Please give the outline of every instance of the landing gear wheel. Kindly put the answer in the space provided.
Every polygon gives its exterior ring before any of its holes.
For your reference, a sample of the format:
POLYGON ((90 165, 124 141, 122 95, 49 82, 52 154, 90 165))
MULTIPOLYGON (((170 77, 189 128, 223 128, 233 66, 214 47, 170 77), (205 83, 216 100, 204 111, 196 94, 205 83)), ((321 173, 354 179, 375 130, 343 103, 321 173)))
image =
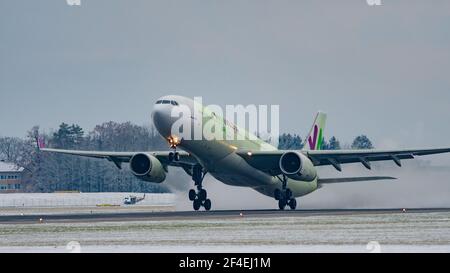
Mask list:
POLYGON ((189 192, 189 199, 190 201, 194 201, 197 194, 196 193, 194 189, 191 189, 189 192))
POLYGON ((277 188, 274 191, 274 199, 278 201, 278 205, 280 210, 284 210, 287 204, 294 211, 297 205, 297 202, 295 198, 293 198, 294 195, 291 189, 287 188, 288 184, 288 178, 283 173, 282 177, 278 176, 276 176, 281 183, 281 189, 277 188))
POLYGON ((201 201, 199 199, 195 199, 193 202, 193 207, 195 211, 198 211, 200 209, 201 205, 201 201))
POLYGON ((180 155, 176 150, 175 148, 174 151, 175 152, 169 152, 168 157, 169 162, 175 161, 179 161, 180 159, 180 155))
POLYGON ((202 205, 208 212, 211 208, 211 200, 207 198, 207 192, 202 186, 202 182, 206 174, 206 172, 200 164, 198 164, 193 167, 192 172, 192 180, 194 181, 196 188, 196 190, 193 189, 189 191, 189 199, 193 202, 193 206, 194 210, 199 210, 202 205))
POLYGON ((290 198, 289 204, 288 204, 291 209, 291 210, 295 210, 297 205, 297 203, 296 199, 292 198, 291 200, 290 198))
POLYGON ((201 189, 198 194, 198 196, 201 201, 205 201, 207 198, 207 193, 205 189, 201 189))
POLYGON ((211 201, 210 199, 206 199, 203 204, 204 207, 206 211, 209 211, 211 208, 211 201))
POLYGON ((281 198, 281 191, 279 189, 275 189, 274 194, 275 201, 276 200, 280 200, 281 198))

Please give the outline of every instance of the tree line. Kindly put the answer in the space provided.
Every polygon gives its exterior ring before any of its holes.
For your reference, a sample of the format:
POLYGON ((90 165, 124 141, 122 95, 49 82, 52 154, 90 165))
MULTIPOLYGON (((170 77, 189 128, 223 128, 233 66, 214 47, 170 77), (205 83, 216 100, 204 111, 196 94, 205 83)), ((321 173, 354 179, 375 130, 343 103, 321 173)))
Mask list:
MULTIPOLYGON (((36 144, 36 136, 44 141, 46 147, 66 149, 109 151, 139 151, 164 150, 168 148, 166 144, 160 136, 155 133, 153 127, 139 126, 129 122, 123 123, 107 122, 96 126, 92 131, 87 133, 79 126, 75 124, 71 125, 64 123, 60 125, 58 130, 52 133, 45 133, 39 132, 39 127, 33 127, 27 134, 26 138, 0 137, 0 159, 8 162, 12 162, 25 168, 23 180, 23 189, 28 192, 80 191, 85 192, 169 192, 168 188, 164 185, 149 183, 139 180, 128 171, 121 171, 113 164, 105 160, 92 159, 51 153, 45 153, 38 151, 36 144)), ((128 169, 128 164, 123 164, 124 169, 128 169)))
MULTIPOLYGON (((164 184, 155 184, 142 181, 133 176, 130 171, 122 171, 109 161, 49 153, 43 153, 38 150, 36 144, 37 136, 48 147, 66 149, 110 151, 138 151, 169 150, 168 145, 155 131, 153 127, 136 125, 129 122, 119 123, 110 121, 98 125, 91 131, 86 133, 79 125, 62 123, 57 130, 51 133, 41 133, 38 126, 33 127, 27 134, 25 138, 9 137, 0 137, 0 160, 17 164, 25 169, 22 188, 27 192, 79 191, 84 192, 168 192, 171 190, 164 184)), ((279 149, 285 150, 290 149, 302 149, 303 142, 301 136, 294 134, 281 134, 279 138, 279 149)), ((362 135, 355 138, 351 145, 351 149, 372 149, 373 145, 367 136, 362 135)), ((341 148, 340 140, 333 136, 328 140, 323 140, 322 149, 336 150, 341 148)), ((128 164, 123 164, 124 169, 128 169, 128 164)), ((171 171, 180 171, 180 176, 182 171, 172 169, 171 171)))
MULTIPOLYGON (((304 142, 300 136, 296 134, 292 135, 288 133, 283 133, 285 134, 280 135, 279 140, 278 149, 283 150, 298 150, 303 148, 304 142)), ((365 135, 360 135, 355 138, 350 146, 344 148, 355 149, 373 149, 374 147, 370 139, 365 135)), ((342 149, 340 141, 333 135, 328 141, 323 137, 322 143, 321 150, 337 150, 342 149)))

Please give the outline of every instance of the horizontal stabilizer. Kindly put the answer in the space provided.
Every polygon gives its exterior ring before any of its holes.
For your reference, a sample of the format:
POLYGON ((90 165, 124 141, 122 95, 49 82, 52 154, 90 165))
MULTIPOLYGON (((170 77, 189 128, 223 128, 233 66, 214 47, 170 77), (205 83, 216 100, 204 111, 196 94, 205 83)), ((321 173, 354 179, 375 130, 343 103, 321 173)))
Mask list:
POLYGON ((394 177, 384 176, 372 176, 370 177, 356 177, 336 178, 328 178, 320 179, 319 178, 318 183, 324 184, 335 183, 356 182, 368 181, 385 180, 389 180, 398 179, 394 177))

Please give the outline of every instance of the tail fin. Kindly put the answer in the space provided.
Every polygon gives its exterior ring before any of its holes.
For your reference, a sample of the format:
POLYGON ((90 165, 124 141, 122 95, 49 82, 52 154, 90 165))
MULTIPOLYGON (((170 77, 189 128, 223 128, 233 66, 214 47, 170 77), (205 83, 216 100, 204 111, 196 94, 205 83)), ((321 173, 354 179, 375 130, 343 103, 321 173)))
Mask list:
POLYGON ((35 138, 36 138, 36 143, 38 151, 43 148, 45 148, 45 140, 37 135, 35 138))
POLYGON ((303 150, 320 150, 322 146, 323 137, 323 133, 325 128, 327 114, 319 111, 316 115, 313 125, 309 133, 304 142, 304 145, 303 150))

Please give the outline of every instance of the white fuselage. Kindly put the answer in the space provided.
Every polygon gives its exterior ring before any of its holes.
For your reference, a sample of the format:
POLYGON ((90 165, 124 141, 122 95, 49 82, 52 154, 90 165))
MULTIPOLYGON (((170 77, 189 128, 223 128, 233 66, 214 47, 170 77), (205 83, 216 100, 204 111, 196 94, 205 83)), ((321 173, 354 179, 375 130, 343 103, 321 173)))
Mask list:
MULTIPOLYGON (((246 150, 261 151, 276 150, 276 148, 258 138, 254 139, 238 140, 205 140, 202 134, 202 139, 198 140, 195 139, 191 140, 181 139, 177 146, 193 155, 207 171, 216 179, 226 184, 236 186, 250 187, 267 196, 272 196, 276 188, 281 189, 282 184, 279 178, 272 176, 253 167, 246 162, 242 157, 235 153, 239 149, 246 150)), ((160 135, 166 139, 173 137, 172 126, 177 120, 184 119, 184 122, 190 123, 192 128, 201 120, 203 123, 203 111, 209 111, 205 108, 201 107, 194 107, 195 102, 191 99, 180 96, 165 96, 158 100, 176 101, 179 105, 165 104, 155 104, 152 114, 153 123, 160 135), (173 108, 181 105, 188 106, 193 114, 192 116, 180 116, 173 117, 173 108)), ((295 197, 306 195, 317 189, 317 178, 310 182, 288 179, 287 186, 292 192, 295 197)), ((224 121, 223 117, 219 117, 220 122, 224 121)), ((226 124, 231 124, 227 120, 226 124)))

